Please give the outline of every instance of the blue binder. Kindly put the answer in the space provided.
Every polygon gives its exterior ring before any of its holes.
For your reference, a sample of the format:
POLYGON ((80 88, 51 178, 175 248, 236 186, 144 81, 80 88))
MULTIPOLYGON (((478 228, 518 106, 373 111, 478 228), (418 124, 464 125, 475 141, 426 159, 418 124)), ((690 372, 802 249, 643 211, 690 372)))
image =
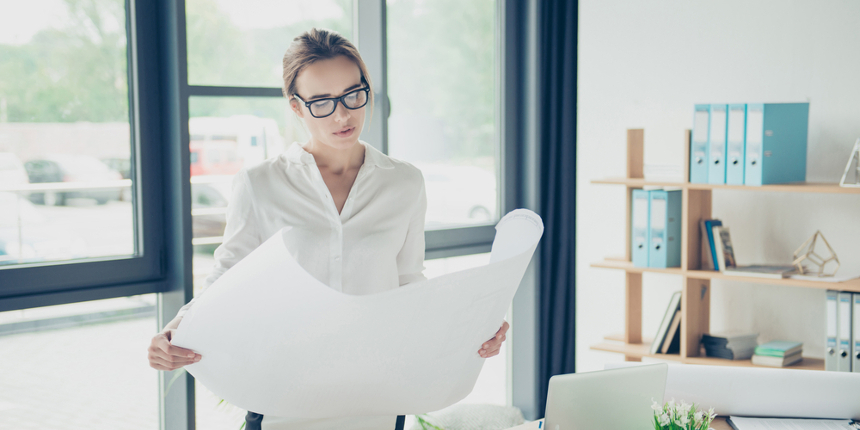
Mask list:
POLYGON ((727 136, 726 177, 725 184, 736 185, 744 185, 745 143, 746 119, 746 104, 731 104, 728 108, 727 136))
POLYGON ((649 266, 657 268, 680 267, 681 253, 680 247, 681 235, 681 204, 682 194, 680 190, 672 191, 655 190, 649 192, 650 208, 650 233, 649 266))
POLYGON ((770 103, 768 104, 747 104, 745 175, 745 185, 755 186, 806 181, 806 163, 809 103, 770 103))
POLYGON ((689 176, 690 183, 708 183, 708 147, 710 109, 710 105, 706 104, 696 104, 694 114, 694 122, 690 146, 689 176))
POLYGON ((650 227, 649 215, 650 211, 649 196, 649 192, 641 189, 634 189, 632 194, 631 217, 632 248, 631 252, 632 262, 635 267, 649 267, 649 235, 650 227))
POLYGON ((726 180, 726 143, 727 121, 727 111, 728 105, 724 104, 712 104, 710 107, 710 127, 708 143, 708 158, 709 162, 708 175, 708 183, 713 184, 724 184, 726 180))

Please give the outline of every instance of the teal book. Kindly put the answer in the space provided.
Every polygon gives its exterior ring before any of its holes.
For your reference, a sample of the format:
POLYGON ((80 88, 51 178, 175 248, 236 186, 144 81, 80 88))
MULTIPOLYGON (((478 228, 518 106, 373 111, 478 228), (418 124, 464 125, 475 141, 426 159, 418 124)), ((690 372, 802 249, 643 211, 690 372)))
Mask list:
POLYGON ((755 349, 755 355, 777 357, 783 357, 791 355, 801 351, 802 349, 802 343, 791 341, 773 341, 757 346, 755 349))

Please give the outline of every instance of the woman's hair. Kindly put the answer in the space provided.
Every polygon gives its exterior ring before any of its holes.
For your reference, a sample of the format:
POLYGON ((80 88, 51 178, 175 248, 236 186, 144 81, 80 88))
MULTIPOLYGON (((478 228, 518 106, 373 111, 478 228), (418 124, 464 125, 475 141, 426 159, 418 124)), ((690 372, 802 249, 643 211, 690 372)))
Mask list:
POLYGON ((310 30, 296 37, 287 50, 283 58, 283 95, 290 100, 296 93, 296 78, 305 67, 317 61, 334 58, 342 55, 353 61, 359 68, 362 81, 370 88, 369 101, 372 117, 373 95, 372 84, 366 67, 356 47, 347 39, 335 31, 316 28, 311 28, 310 30))

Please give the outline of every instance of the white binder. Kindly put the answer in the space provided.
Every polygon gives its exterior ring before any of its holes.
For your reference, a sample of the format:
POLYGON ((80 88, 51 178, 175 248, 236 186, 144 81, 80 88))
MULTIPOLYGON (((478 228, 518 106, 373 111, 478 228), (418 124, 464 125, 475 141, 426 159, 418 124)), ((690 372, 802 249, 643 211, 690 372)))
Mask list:
POLYGON ((852 354, 853 360, 852 368, 853 372, 860 373, 860 293, 853 293, 853 340, 852 342, 853 348, 852 354))
POLYGON ((826 327, 825 360, 825 370, 830 371, 834 371, 838 370, 837 350, 837 337, 838 317, 837 312, 838 308, 837 304, 838 292, 828 290, 826 293, 826 327))
POLYGON ((838 309, 837 313, 839 321, 837 329, 838 344, 837 353, 838 366, 837 370, 841 372, 851 372, 851 343, 853 339, 851 335, 852 323, 851 313, 852 309, 852 293, 848 292, 838 292, 838 309))

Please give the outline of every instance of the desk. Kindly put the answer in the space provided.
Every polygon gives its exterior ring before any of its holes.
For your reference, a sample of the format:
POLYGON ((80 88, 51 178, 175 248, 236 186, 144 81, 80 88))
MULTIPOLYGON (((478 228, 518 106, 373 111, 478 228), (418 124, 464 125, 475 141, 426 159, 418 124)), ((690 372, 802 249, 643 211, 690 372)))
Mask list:
MULTIPOLYGON (((718 417, 711 423, 711 428, 718 430, 733 430, 731 426, 726 422, 726 417, 718 417)), ((525 424, 507 429, 510 430, 538 430, 539 422, 541 421, 533 421, 525 424)))

